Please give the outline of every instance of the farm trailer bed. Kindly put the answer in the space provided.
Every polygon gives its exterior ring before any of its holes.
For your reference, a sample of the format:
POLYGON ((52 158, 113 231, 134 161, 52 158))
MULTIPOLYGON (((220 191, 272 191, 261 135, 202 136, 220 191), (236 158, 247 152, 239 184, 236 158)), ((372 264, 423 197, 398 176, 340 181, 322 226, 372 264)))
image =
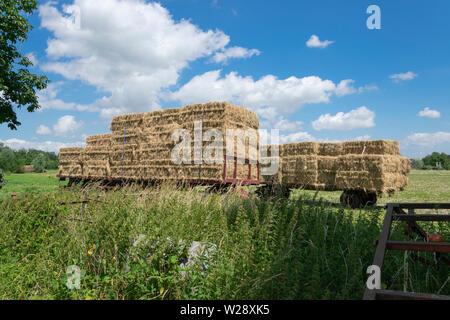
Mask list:
POLYGON ((259 162, 255 164, 246 164, 248 167, 248 179, 237 178, 238 157, 234 157, 233 166, 233 177, 227 177, 227 161, 224 162, 222 173, 222 179, 207 179, 201 178, 201 168, 199 165, 199 178, 195 179, 179 179, 175 178, 159 179, 134 178, 124 177, 109 177, 105 176, 101 177, 95 176, 71 175, 64 175, 58 174, 57 177, 61 180, 69 179, 69 185, 81 182, 100 182, 105 186, 113 186, 122 185, 130 183, 137 183, 145 186, 152 185, 156 185, 167 181, 181 184, 210 186, 215 187, 220 189, 230 185, 238 185, 243 186, 256 185, 260 185, 260 166, 259 162), (257 179, 252 179, 252 166, 256 166, 257 175, 257 179))
MULTIPOLYGON (((441 209, 450 210, 450 203, 391 203, 386 206, 387 209, 380 236, 376 239, 374 243, 377 247, 372 265, 377 266, 382 269, 386 252, 388 250, 412 251, 412 258, 417 261, 428 264, 433 263, 421 257, 417 256, 416 252, 434 252, 436 266, 441 262, 450 267, 450 259, 444 255, 450 253, 450 242, 443 242, 442 238, 436 242, 416 221, 434 222, 432 221, 450 222, 450 214, 416 214, 416 210, 422 209, 435 210, 441 209), (405 230, 406 235, 412 240, 414 232, 422 238, 423 242, 416 241, 389 241, 391 228, 394 221, 402 221, 406 222, 407 226, 405 230)), ((404 292, 399 291, 365 288, 364 300, 450 300, 450 296, 444 296, 435 294, 404 292)))

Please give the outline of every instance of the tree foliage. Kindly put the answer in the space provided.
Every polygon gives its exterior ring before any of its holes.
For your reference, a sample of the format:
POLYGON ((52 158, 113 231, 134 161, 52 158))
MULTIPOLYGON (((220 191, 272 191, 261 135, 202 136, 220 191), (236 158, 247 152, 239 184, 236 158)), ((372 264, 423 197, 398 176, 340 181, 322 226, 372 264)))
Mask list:
POLYGON ((441 169, 446 170, 450 170, 450 156, 445 153, 433 152, 432 154, 427 156, 422 159, 413 159, 412 163, 412 167, 415 169, 436 170, 440 170, 441 169))
POLYGON ((27 34, 31 31, 32 27, 28 22, 27 15, 31 14, 37 7, 37 0, 1 0, 0 3, 0 124, 7 123, 9 128, 14 130, 21 124, 18 120, 14 107, 18 109, 25 106, 28 112, 32 112, 40 107, 38 101, 36 90, 41 90, 46 88, 48 81, 47 76, 39 76, 31 73, 27 68, 33 65, 29 58, 23 55, 19 47, 27 38, 27 34))
POLYGON ((36 169, 40 169, 36 172, 41 172, 45 169, 58 169, 58 158, 56 154, 52 152, 47 152, 39 150, 30 149, 28 150, 22 149, 15 151, 1 143, 0 144, 0 171, 2 168, 3 171, 15 173, 24 173, 24 165, 35 165, 36 169), (37 162, 38 167, 36 167, 37 162))

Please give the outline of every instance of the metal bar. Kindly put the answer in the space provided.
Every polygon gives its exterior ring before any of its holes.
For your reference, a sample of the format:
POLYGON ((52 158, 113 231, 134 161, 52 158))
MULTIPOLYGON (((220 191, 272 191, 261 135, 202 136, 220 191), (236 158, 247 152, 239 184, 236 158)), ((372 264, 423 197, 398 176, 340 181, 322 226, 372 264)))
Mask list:
POLYGON ((394 214, 393 219, 395 221, 450 221, 450 214, 398 214, 394 214))
MULTIPOLYGON (((393 205, 388 203, 387 208, 387 212, 384 219, 382 230, 381 234, 378 239, 378 244, 375 255, 372 265, 377 265, 381 270, 383 265, 386 251, 387 250, 386 246, 389 240, 390 233, 393 213, 393 205)), ((375 299, 375 291, 367 288, 366 287, 364 295, 364 300, 371 300, 375 299)))
MULTIPOLYGON (((426 231, 419 225, 414 221, 407 221, 407 223, 410 229, 418 234, 426 241, 427 241, 428 237, 428 235, 426 231)), ((408 215, 402 208, 398 207, 394 208, 394 211, 405 216, 409 216, 408 215)), ((414 212, 414 211, 410 209, 412 208, 408 209, 408 212, 414 212)))
POLYGON ((387 249, 392 250, 401 250, 406 251, 404 250, 418 251, 433 252, 437 252, 450 253, 450 243, 446 242, 437 243, 429 242, 404 241, 403 241, 387 241, 387 249))
POLYGON ((421 209, 450 209, 450 203, 394 203, 393 206, 408 209, 408 208, 421 209))
POLYGON ((234 158, 234 169, 233 178, 236 179, 237 177, 237 160, 238 162, 237 157, 236 155, 234 158))
POLYGON ((123 145, 122 162, 122 179, 124 176, 124 156, 125 152, 126 136, 126 121, 124 124, 124 132, 123 145))
POLYGON ((226 180, 226 175, 227 163, 226 154, 224 154, 224 160, 223 175, 223 180, 226 180))
MULTIPOLYGON (((203 136, 202 134, 201 141, 202 141, 200 147, 200 160, 198 172, 198 180, 200 183, 201 177, 201 170, 202 166, 201 166, 203 159, 203 136)), ((204 110, 202 111, 201 128, 201 132, 203 132, 204 114, 204 110)))
POLYGON ((434 294, 418 293, 405 292, 389 290, 375 290, 376 300, 450 300, 450 296, 438 295, 434 294))

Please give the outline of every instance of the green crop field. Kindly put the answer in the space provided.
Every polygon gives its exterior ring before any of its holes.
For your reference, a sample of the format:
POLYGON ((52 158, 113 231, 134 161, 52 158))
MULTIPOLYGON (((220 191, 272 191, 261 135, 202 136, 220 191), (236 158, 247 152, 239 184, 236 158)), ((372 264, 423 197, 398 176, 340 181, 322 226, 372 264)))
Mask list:
MULTIPOLYGON (((371 264, 375 250, 373 242, 379 234, 384 213, 381 207, 352 210, 328 204, 337 201, 339 192, 319 192, 315 202, 310 201, 315 192, 296 190, 290 199, 270 199, 242 198, 232 192, 224 194, 206 194, 200 189, 184 189, 167 184, 159 188, 143 190, 131 187, 107 192, 95 187, 60 189, 54 171, 44 174, 6 175, 8 183, 0 192, 0 299, 361 299, 367 278, 366 269, 371 264), (199 241, 207 247, 207 253, 191 264, 186 264, 188 249, 194 241, 199 241), (73 264, 81 270, 79 289, 70 289, 66 286, 72 275, 65 271, 73 264), (74 203, 87 198, 98 200, 86 204, 74 203), (19 194, 15 200, 10 199, 10 192, 19 194)), ((387 253, 382 280, 383 288, 450 295, 449 267, 441 263, 439 268, 414 261, 409 253, 391 251, 387 253)), ((412 171, 408 188, 391 198, 383 198, 380 202, 449 202, 450 171, 412 171)), ((441 234, 446 240, 450 239, 450 227, 444 223, 423 223, 428 232, 441 234)), ((401 222, 394 223, 391 239, 406 240, 401 222)), ((421 257, 433 261, 433 253, 420 253, 421 257)))

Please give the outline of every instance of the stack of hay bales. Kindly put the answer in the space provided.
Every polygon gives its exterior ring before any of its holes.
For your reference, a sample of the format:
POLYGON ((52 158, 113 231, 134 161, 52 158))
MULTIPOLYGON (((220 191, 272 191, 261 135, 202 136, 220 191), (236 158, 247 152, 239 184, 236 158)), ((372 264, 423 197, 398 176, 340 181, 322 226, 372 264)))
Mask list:
POLYGON ((129 114, 113 117, 110 128, 112 133, 111 140, 110 158, 111 170, 110 177, 114 178, 133 179, 140 179, 142 175, 140 160, 141 152, 141 144, 144 140, 143 131, 144 112, 137 114, 129 114))
MULTIPOLYGON (((219 181, 223 180, 224 157, 227 153, 226 148, 227 138, 226 133, 228 129, 253 129, 256 134, 259 127, 259 121, 256 114, 244 108, 226 103, 213 102, 204 104, 196 104, 177 109, 169 109, 146 113, 143 122, 143 140, 140 145, 140 153, 141 175, 142 179, 159 179, 194 180, 199 179, 204 180, 219 181), (189 134, 191 154, 186 156, 190 159, 190 163, 174 164, 172 157, 172 150, 182 140, 174 141, 173 134, 177 129, 189 134), (222 146, 217 154, 213 151, 211 156, 216 157, 218 161, 205 163, 205 151, 212 149, 207 147, 213 142, 217 142, 222 146), (205 140, 208 130, 218 130, 222 135, 222 140, 212 141, 212 139, 195 144, 195 138, 205 140), (203 154, 202 164, 195 163, 195 158, 200 159, 200 146, 203 154)), ((255 144, 250 147, 248 142, 245 158, 256 162, 251 170, 251 179, 256 180, 257 176, 256 163, 259 159, 258 145, 260 137, 256 136, 255 144)), ((237 164, 236 179, 249 179, 249 164, 237 164)), ((234 163, 229 163, 226 170, 226 178, 234 178, 234 163)))
MULTIPOLYGON (((280 163, 280 170, 276 176, 263 176, 263 180, 267 183, 275 183, 294 185, 307 189, 340 190, 364 190, 374 192, 390 192, 401 189, 407 185, 407 174, 410 169, 409 159, 401 156, 397 141, 379 140, 375 141, 355 141, 339 143, 322 143, 310 142, 279 145, 280 163)), ((261 162, 267 162, 266 158, 261 162)))
POLYGON ((211 103, 190 105, 182 108, 159 110, 153 112, 136 114, 128 114, 114 117, 110 126, 111 134, 96 135, 87 137, 85 150, 81 148, 71 151, 73 155, 78 152, 72 163, 67 162, 69 155, 69 149, 61 149, 60 154, 61 167, 60 176, 83 176, 87 178, 104 178, 142 180, 196 180, 223 181, 225 172, 225 179, 258 180, 257 164, 259 160, 259 121, 256 114, 240 106, 235 106, 228 103, 211 103), (186 155, 190 162, 178 164, 173 162, 172 155, 175 146, 179 144, 181 140, 173 141, 173 134, 178 129, 184 130, 184 134, 190 138, 190 154, 186 155), (227 129, 252 130, 255 140, 251 142, 245 138, 245 131, 237 132, 235 139, 235 147, 240 143, 244 146, 244 154, 240 155, 235 151, 227 152, 227 129), (212 142, 220 144, 212 154, 217 161, 205 163, 205 151, 214 150, 211 146, 212 142), (208 138, 207 133, 210 129, 220 133, 222 139, 216 141, 216 137, 208 138), (203 160, 201 164, 194 162, 195 156, 202 148, 203 160), (239 163, 235 166, 234 156, 239 156, 244 159, 244 163, 239 163), (224 170, 224 160, 227 155, 233 157, 224 170), (75 171, 75 161, 78 166, 75 171))
POLYGON ((59 151, 59 176, 75 177, 79 177, 83 176, 84 172, 84 161, 85 155, 84 148, 78 147, 72 148, 61 148, 59 151))
POLYGON ((86 147, 84 152, 85 156, 83 160, 84 175, 88 177, 96 178, 109 177, 111 173, 110 166, 110 156, 111 140, 112 134, 99 134, 86 137, 86 147))

